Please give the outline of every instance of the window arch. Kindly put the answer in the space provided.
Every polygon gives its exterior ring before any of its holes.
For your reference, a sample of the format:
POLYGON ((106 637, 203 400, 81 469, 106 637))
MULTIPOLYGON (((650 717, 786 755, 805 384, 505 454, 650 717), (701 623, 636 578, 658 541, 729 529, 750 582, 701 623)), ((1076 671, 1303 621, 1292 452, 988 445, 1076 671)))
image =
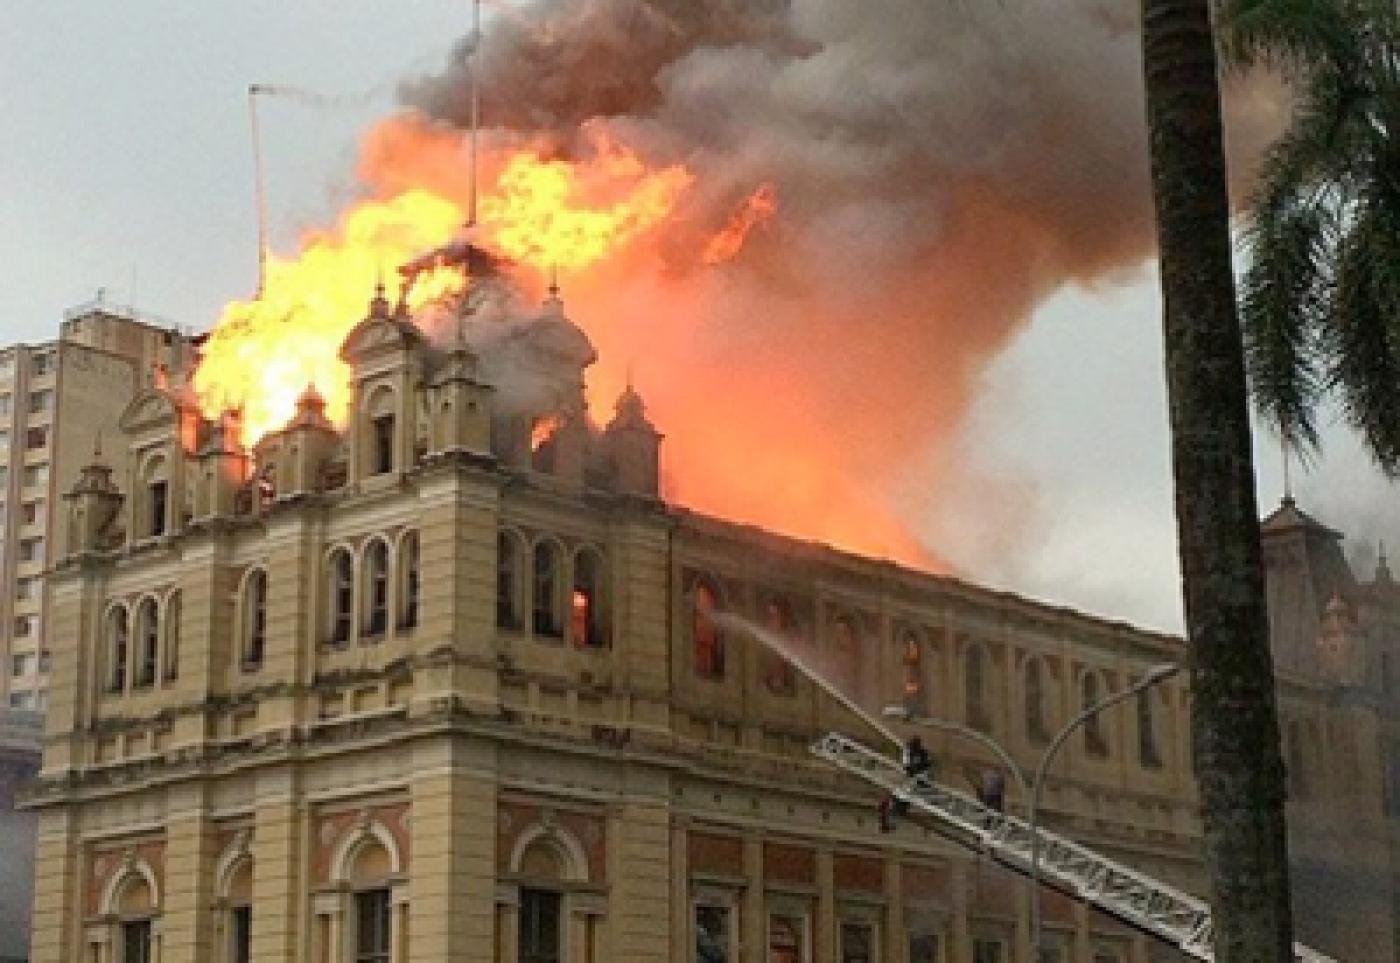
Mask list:
POLYGON ((570 608, 570 635, 573 646, 585 648, 602 648, 608 645, 607 614, 604 593, 604 568, 601 556, 595 549, 582 548, 575 554, 573 566, 573 580, 570 608))
POLYGON ((178 678, 181 610, 181 595, 179 591, 174 591, 166 599, 163 620, 164 638, 162 676, 164 682, 174 681, 178 678))
POLYGON ((1050 734, 1046 700, 1046 668, 1040 656, 1030 655, 1026 661, 1024 670, 1025 736, 1032 744, 1043 745, 1049 741, 1050 734))
POLYGON ((1163 763, 1157 729, 1157 714, 1153 699, 1153 692, 1150 688, 1139 691, 1136 697, 1136 707, 1139 761, 1144 768, 1160 769, 1163 763))
POLYGON ((158 607, 155 599, 149 596, 142 599, 137 610, 138 650, 133 684, 135 688, 145 688, 153 686, 156 680, 158 665, 159 633, 160 629, 158 607))
POLYGON ((911 629, 904 629, 899 636, 899 649, 904 678, 902 690, 902 697, 906 709, 921 714, 927 714, 930 702, 924 668, 924 648, 917 634, 911 629))
POLYGON ((548 539, 542 539, 535 546, 533 552, 532 607, 533 630, 536 635, 557 638, 564 635, 560 607, 561 553, 557 544, 548 539))
POLYGON ((254 568, 245 575, 241 599, 240 617, 241 645, 240 661, 244 670, 253 671, 261 667, 265 657, 267 634, 267 605, 268 583, 266 571, 261 568, 254 568))
POLYGON ((328 641, 335 646, 347 646, 351 639, 354 619, 354 563, 349 548, 339 546, 329 555, 327 565, 327 615, 328 641))
POLYGON ((511 531, 499 531, 497 541, 496 597, 496 620, 498 627, 517 630, 522 627, 520 599, 521 578, 520 567, 522 558, 521 539, 511 531))
POLYGON ((420 614, 421 590, 421 554, 418 532, 410 531, 402 536, 399 545, 398 580, 398 626, 403 629, 413 629, 418 625, 420 614))
POLYGON ((382 539, 374 538, 365 546, 362 572, 364 581, 362 592, 364 610, 363 614, 362 631, 365 637, 372 639, 382 638, 387 633, 389 618, 389 592, 390 562, 388 545, 382 539))
MULTIPOLYGON (((1109 745, 1103 725, 1102 713, 1097 713, 1088 717, 1084 724, 1084 748, 1088 755, 1097 758, 1106 758, 1109 754, 1109 745)), ((1083 675, 1081 681, 1081 709, 1087 709, 1098 703, 1107 691, 1097 670, 1089 669, 1083 675)))
POLYGON ((966 720, 968 724, 979 731, 990 732, 992 728, 992 721, 988 697, 987 654, 981 645, 971 641, 967 646, 965 654, 964 673, 964 693, 966 720))
MULTIPOLYGON (((794 669, 786 654, 765 645, 762 673, 765 687, 775 695, 792 696, 796 690, 796 678, 794 669)), ((763 610, 763 622, 765 627, 785 644, 789 644, 796 627, 796 621, 791 602, 785 597, 774 595, 765 602, 763 610)))
POLYGON ((721 597, 717 588, 709 579, 702 578, 697 580, 692 591, 691 629, 694 671, 701 677, 719 679, 725 675, 725 636, 711 616, 720 608, 721 597))
POLYGON ((106 620, 106 647, 109 655, 107 689, 111 693, 122 693, 127 685, 130 640, 128 611, 125 606, 119 604, 113 606, 108 612, 106 620))

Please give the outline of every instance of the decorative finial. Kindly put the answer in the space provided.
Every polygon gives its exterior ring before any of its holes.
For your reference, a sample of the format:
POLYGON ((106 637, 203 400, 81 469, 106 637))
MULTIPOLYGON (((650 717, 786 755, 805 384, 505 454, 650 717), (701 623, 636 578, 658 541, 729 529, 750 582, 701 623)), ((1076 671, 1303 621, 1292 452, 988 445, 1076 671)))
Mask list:
POLYGON ((385 295, 385 288, 381 270, 376 268, 376 279, 373 296, 370 302, 370 316, 376 318, 388 318, 390 305, 385 295))
POLYGON ((93 459, 94 463, 101 463, 103 455, 102 442, 102 431, 100 428, 96 431, 94 443, 93 459))
POLYGON ((552 264, 550 269, 551 275, 551 279, 548 291, 550 300, 556 302, 561 302, 558 269, 557 264, 552 264))

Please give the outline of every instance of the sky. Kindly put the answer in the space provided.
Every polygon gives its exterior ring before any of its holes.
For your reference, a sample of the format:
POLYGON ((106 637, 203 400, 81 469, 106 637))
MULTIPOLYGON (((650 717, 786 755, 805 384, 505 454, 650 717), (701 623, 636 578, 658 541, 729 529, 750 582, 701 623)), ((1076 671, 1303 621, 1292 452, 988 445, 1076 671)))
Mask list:
MULTIPOLYGON (((226 301, 250 295, 256 276, 256 239, 247 91, 249 83, 292 85, 336 97, 329 106, 284 99, 260 101, 272 244, 286 250, 304 228, 328 222, 350 193, 359 132, 392 109, 395 81, 440 64, 471 16, 466 0, 401 0, 391 5, 360 0, 255 0, 211 5, 169 0, 8 2, 0 4, 0 109, 7 147, 0 153, 0 261, 9 276, 0 296, 0 322, 6 342, 52 338, 64 311, 97 296, 190 329, 207 329, 226 301)), ((1066 288, 1042 305, 1022 334, 981 372, 977 399, 953 446, 930 456, 927 475, 939 508, 919 534, 967 579, 1173 632, 1180 622, 1155 266, 1147 263, 1095 286, 1066 288)), ((1325 432, 1325 457, 1306 474, 1295 471, 1294 488, 1302 507, 1352 536, 1347 548, 1368 577, 1378 540, 1400 541, 1400 498, 1369 466, 1349 432, 1336 424, 1325 432)), ((1283 490, 1279 447, 1262 430, 1255 441, 1261 510, 1274 508, 1283 490)))

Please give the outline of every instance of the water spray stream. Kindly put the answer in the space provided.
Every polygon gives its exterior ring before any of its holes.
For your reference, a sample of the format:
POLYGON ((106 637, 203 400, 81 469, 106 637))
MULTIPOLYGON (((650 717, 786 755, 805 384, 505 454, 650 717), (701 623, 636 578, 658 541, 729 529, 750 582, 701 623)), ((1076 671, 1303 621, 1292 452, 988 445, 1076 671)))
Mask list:
POLYGON ((882 719, 878 714, 863 707, 850 695, 844 691, 816 665, 792 645, 792 641, 732 612, 715 611, 709 614, 710 619, 720 627, 738 633, 749 635, 785 659, 799 671, 895 745, 903 746, 903 741, 882 719))

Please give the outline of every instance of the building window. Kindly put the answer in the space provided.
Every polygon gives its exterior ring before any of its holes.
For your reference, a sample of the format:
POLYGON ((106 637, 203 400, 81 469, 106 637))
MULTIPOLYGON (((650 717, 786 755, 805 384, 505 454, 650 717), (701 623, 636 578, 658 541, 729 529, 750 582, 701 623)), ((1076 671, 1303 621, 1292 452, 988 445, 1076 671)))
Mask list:
POLYGON ((29 674, 31 670, 31 665, 34 657, 30 654, 21 654, 12 655, 12 676, 18 678, 29 674))
POLYGON ((352 632, 354 605, 354 575, 353 562, 348 550, 342 548, 335 551, 330 557, 328 579, 329 619, 329 641, 336 645, 348 645, 352 632))
POLYGON ((178 675, 179 644, 180 640, 181 597, 176 591, 167 600, 163 625, 165 638, 163 678, 167 682, 174 681, 178 675))
POLYGON ((33 354, 31 362, 32 373, 36 376, 42 376, 50 373, 53 369, 53 355, 49 352, 33 354))
POLYGON ((35 426, 27 429, 25 436, 25 446, 28 451, 40 450, 46 447, 48 443, 48 428, 44 426, 35 426))
POLYGON ((28 400, 28 409, 30 414, 40 414, 52 409, 53 391, 46 389, 30 392, 28 400))
POLYGON ((731 948, 733 939, 731 931, 731 913, 729 907, 705 905, 695 905, 695 963, 731 963, 731 948))
POLYGON ((920 715, 927 715, 929 708, 929 701, 924 673, 923 658, 923 647, 915 632, 907 630, 900 635, 901 660, 904 672, 904 679, 902 695, 904 705, 907 710, 920 715))
POLYGON ((938 933, 924 928, 911 929, 908 947, 908 963, 941 963, 940 948, 940 938, 938 933))
POLYGON ((561 895, 556 892, 534 889, 521 889, 520 897, 519 963, 559 963, 561 956, 561 895))
POLYGON ((22 503, 21 512, 21 518, 22 524, 31 525, 39 522, 42 516, 44 502, 32 500, 22 503))
POLYGON ((150 919, 125 921, 121 925, 121 958, 119 963, 152 963, 152 925, 150 919))
POLYGON ((855 624, 852 619, 846 616, 838 616, 832 624, 832 637, 833 661, 836 678, 830 680, 844 691, 854 694, 860 690, 860 650, 859 637, 855 624))
POLYGON ((156 679, 158 653, 159 623, 157 605, 153 598, 145 598, 138 608, 137 619, 139 638, 139 653, 134 684, 138 689, 152 686, 156 679))
POLYGON ((519 629, 521 625, 519 606, 519 579, 520 551, 518 538, 509 532, 499 532, 497 542, 496 618, 498 627, 509 629, 519 629))
POLYGON ((40 538, 21 539, 20 546, 20 560, 24 562, 43 562, 45 554, 44 540, 40 538))
POLYGON ((108 692, 119 693, 125 690, 126 684, 129 653, 129 620, 125 607, 117 606, 108 615, 107 647, 110 654, 108 692))
POLYGON ((8 430, 0 430, 0 448, 7 448, 10 444, 10 435, 8 430))
POLYGON ((559 638, 562 634, 558 595, 560 556, 558 546, 548 540, 541 540, 535 547, 533 553, 533 630, 536 635, 559 638))
POLYGON ((982 646, 971 642, 966 648, 964 672, 964 689, 966 718, 969 725, 982 732, 990 732, 992 727, 987 695, 987 656, 982 646))
POLYGON ((1025 668, 1025 719, 1027 740, 1036 745, 1042 745, 1048 742, 1050 734, 1045 711, 1045 673, 1043 663, 1038 657, 1029 656, 1025 668))
MULTIPOLYGON (((1086 754, 1096 758, 1106 758, 1109 753, 1109 746, 1103 726, 1101 712, 1088 717, 1084 724, 1084 743, 1086 754)), ((1098 674, 1091 669, 1084 674, 1081 684, 1081 708, 1086 710, 1098 703, 1102 697, 1102 692, 1098 674)))
POLYGON ((355 894, 355 963, 389 963, 391 956, 391 907, 390 894, 387 889, 375 889, 355 894))
POLYGON ((769 963, 807 963, 805 952, 805 920, 797 917, 774 915, 769 918, 769 948, 768 959, 769 963))
POLYGON ((13 635, 17 638, 29 637, 37 634, 37 620, 35 616, 31 615, 20 615, 15 617, 14 624, 13 635))
POLYGON ((574 560, 573 583, 571 598, 571 641, 576 647, 601 648, 607 645, 602 606, 602 564, 598 553, 584 548, 577 553, 574 560))
POLYGON ((707 581, 701 580, 696 582, 693 592, 691 619, 694 666, 696 674, 705 678, 721 679, 725 673, 725 638, 711 616, 719 609, 719 592, 707 581))
POLYGON ((250 572, 245 581, 242 602, 242 668, 246 671, 254 671, 261 667, 265 658, 267 629, 267 602, 268 582, 265 570, 258 568, 250 572))
POLYGON ((148 508, 149 514, 147 534, 152 537, 158 537, 166 534, 167 522, 168 494, 168 483, 162 479, 148 484, 148 508))
POLYGON ((364 577, 366 581, 365 592, 364 633, 370 638, 380 638, 386 633, 388 626, 389 600, 389 561, 387 544, 376 538, 368 544, 365 555, 364 577))
POLYGON ((400 627, 406 629, 416 628, 419 621, 421 575, 420 571, 421 561, 420 543, 416 532, 411 532, 404 536, 400 544, 400 627))
POLYGON ((33 598, 35 586, 38 580, 31 578, 17 578, 15 585, 15 594, 17 599, 28 599, 33 598))
POLYGON ((8 702, 10 708, 22 710, 32 710, 36 708, 35 692, 31 691, 15 691, 10 693, 8 702))
POLYGON ((51 654, 48 649, 43 649, 39 652, 38 661, 38 669, 40 673, 46 673, 50 670, 51 654))
POLYGON ((1156 728, 1156 715, 1153 704, 1151 690, 1143 690, 1136 695, 1137 720, 1140 762, 1142 766, 1155 769, 1161 767, 1162 762, 1156 728))
POLYGON ((47 465, 25 466, 23 477, 23 485, 26 487, 38 487, 47 484, 49 476, 49 469, 47 465))
MULTIPOLYGON (((796 693, 796 678, 794 669, 785 652, 776 650, 773 646, 765 646, 762 663, 762 675, 765 688, 774 695, 791 696, 796 693)), ((785 645, 789 645, 795 628, 795 619, 791 605, 785 598, 775 597, 766 601, 763 614, 765 627, 785 645)))
POLYGON ((394 447, 395 419, 393 415, 381 415, 372 419, 373 463, 373 474, 384 474, 392 472, 394 467, 394 447))
POLYGON ((230 941, 229 948, 230 963, 252 963, 253 957, 251 952, 252 938, 252 910, 250 906, 238 906, 230 909, 229 926, 230 941))
POLYGON ((840 924, 840 963, 876 963, 875 937, 874 928, 870 923, 864 922, 847 921, 840 924))
POLYGON ((12 410, 12 397, 9 393, 0 394, 0 417, 10 417, 12 410))
POLYGON ((974 938, 973 945, 972 963, 1005 963, 1005 945, 1002 940, 989 938, 974 938))

